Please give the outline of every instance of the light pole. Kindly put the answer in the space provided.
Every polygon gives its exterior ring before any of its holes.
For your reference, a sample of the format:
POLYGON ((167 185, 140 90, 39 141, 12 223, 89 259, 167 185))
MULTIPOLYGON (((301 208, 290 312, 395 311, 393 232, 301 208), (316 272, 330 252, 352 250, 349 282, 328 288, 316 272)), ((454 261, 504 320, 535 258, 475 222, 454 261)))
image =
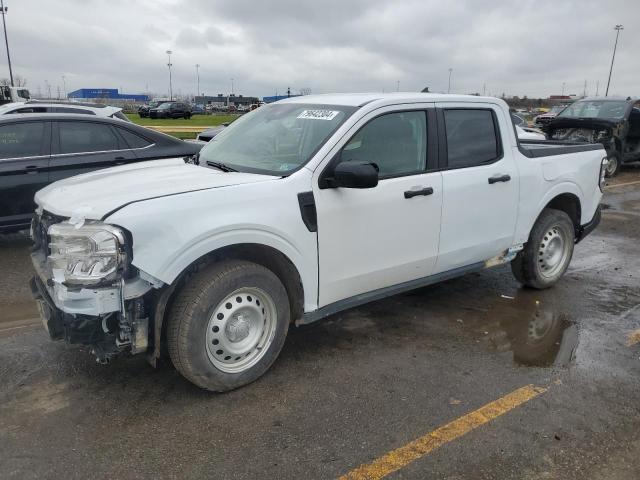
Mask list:
POLYGON ((231 80, 231 96, 235 95, 234 94, 234 78, 229 79, 231 80))
POLYGON ((171 66, 172 68, 171 57, 172 51, 167 49, 166 53, 168 56, 168 60, 169 78, 169 85, 170 101, 174 100, 173 99, 172 94, 172 79, 171 66))
POLYGON ((9 7, 4 7, 4 0, 0 0, 0 12, 2 13, 3 25, 5 41, 7 57, 8 64, 10 77, 11 86, 14 86, 14 82, 13 77, 11 62, 9 49, 7 33, 5 17, 9 7))
MULTIPOLYGON (((614 28, 616 31, 616 37, 612 58, 610 69, 605 96, 606 98, 608 95, 609 88, 612 72, 617 46, 618 39, 620 31, 624 29, 623 25, 619 24, 617 24, 614 28)), ((6 35, 6 31, 5 29, 5 33, 6 35)))
POLYGON ((64 98, 66 99, 67 97, 66 80, 66 79, 65 75, 62 75, 63 87, 64 98))
POLYGON ((565 82, 563 82, 562 85, 562 91, 561 96, 564 97, 565 89, 565 82))
POLYGON ((448 92, 446 93, 450 93, 451 82, 452 68, 450 68, 448 69, 449 73, 448 88, 448 92))
POLYGON ((199 79, 199 70, 200 66, 201 65, 197 64, 194 66, 196 67, 197 81, 197 91, 196 96, 200 96, 199 79))

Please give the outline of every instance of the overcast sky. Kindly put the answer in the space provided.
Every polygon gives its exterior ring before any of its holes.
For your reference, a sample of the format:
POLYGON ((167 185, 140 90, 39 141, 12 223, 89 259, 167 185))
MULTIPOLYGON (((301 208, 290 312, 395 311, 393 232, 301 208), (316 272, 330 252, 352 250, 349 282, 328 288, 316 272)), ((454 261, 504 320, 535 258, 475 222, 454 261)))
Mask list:
MULTIPOLYGON (((9 9, 7 23, 14 73, 26 77, 33 94, 45 89, 45 80, 52 85, 53 94, 66 76, 67 92, 79 88, 121 88, 127 93, 153 92, 168 95, 168 74, 166 50, 172 50, 174 93, 193 94, 196 90, 196 63, 200 64, 200 90, 207 94, 228 93, 233 77, 235 93, 262 96, 309 87, 313 93, 396 90, 417 91, 428 85, 432 91, 446 91, 450 67, 452 71, 451 91, 457 93, 484 92, 494 95, 546 96, 561 93, 564 81, 566 94, 581 94, 587 79, 587 92, 604 94, 615 37, 614 24, 623 23, 609 94, 640 95, 640 24, 640 0, 460 0, 383 1, 379 0, 267 0, 4 0, 9 9)), ((9 77, 5 53, 0 49, 0 77, 9 77)))

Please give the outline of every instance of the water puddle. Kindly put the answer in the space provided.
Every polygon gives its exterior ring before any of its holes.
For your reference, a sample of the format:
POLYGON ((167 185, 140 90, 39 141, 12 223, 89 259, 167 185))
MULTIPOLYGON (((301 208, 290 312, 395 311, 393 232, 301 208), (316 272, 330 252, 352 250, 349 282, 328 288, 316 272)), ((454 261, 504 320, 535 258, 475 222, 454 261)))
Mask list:
POLYGON ((499 352, 512 351, 514 363, 527 366, 548 367, 554 366, 561 367, 569 366, 574 358, 579 339, 577 326, 568 314, 555 306, 550 296, 543 292, 524 289, 520 289, 512 296, 503 295, 486 311, 482 334, 489 348, 499 352))

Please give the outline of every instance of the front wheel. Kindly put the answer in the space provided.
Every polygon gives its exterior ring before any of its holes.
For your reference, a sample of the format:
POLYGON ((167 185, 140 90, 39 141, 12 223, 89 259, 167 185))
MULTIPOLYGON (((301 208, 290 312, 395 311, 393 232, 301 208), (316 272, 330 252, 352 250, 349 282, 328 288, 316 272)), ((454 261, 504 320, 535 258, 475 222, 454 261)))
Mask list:
POLYGON ((575 242, 575 228, 569 216, 564 211, 548 208, 541 213, 532 230, 528 241, 524 248, 511 263, 512 271, 517 280, 521 283, 532 288, 545 289, 554 285, 566 271, 571 261, 575 242))
POLYGON ((178 294, 168 316, 167 340, 170 356, 177 370, 191 382, 204 389, 220 392, 234 389, 252 382, 264 374, 273 363, 282 349, 290 322, 290 311, 286 290, 276 275, 264 267, 247 261, 229 261, 212 265, 192 277, 178 294))

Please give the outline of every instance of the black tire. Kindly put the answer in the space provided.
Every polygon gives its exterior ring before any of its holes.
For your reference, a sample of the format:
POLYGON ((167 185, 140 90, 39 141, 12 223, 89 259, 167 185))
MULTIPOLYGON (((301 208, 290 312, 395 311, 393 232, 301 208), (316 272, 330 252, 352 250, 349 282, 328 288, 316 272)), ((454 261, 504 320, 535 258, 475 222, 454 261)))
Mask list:
POLYGON ((605 177, 610 178, 616 176, 619 172, 621 168, 622 164, 619 153, 613 153, 607 157, 609 162, 605 171, 605 177))
POLYGON ((189 113, 185 113, 184 115, 184 119, 188 119, 187 120, 190 118, 190 114, 189 113))
POLYGON ((222 392, 238 388, 256 380, 266 372, 276 359, 284 345, 290 321, 290 309, 286 290, 276 275, 261 265, 239 260, 213 264, 191 277, 177 295, 169 311, 167 329, 167 343, 170 357, 176 369, 187 379, 199 387, 216 392, 222 392), (277 314, 272 339, 255 364, 240 373, 228 373, 217 368, 208 353, 207 338, 210 322, 215 310, 226 297, 239 289, 247 287, 259 289, 269 295, 273 302, 277 314))
POLYGON ((529 239, 524 248, 511 263, 512 272, 517 280, 524 285, 537 289, 544 289, 552 287, 564 274, 570 263, 575 243, 575 230, 574 225, 569 216, 563 211, 547 208, 539 216, 530 234, 529 239), (545 263, 547 253, 545 245, 548 249, 550 244, 544 242, 551 236, 563 236, 562 254, 556 267, 546 270, 547 264, 545 263))

